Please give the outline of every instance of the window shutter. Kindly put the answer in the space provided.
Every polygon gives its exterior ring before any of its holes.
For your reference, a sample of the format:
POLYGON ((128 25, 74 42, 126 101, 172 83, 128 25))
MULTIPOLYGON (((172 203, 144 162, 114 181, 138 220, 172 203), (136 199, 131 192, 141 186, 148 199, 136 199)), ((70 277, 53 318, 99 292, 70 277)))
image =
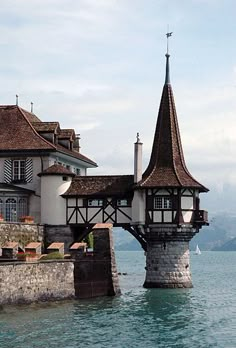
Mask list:
POLYGON ((33 178, 33 160, 31 158, 27 158, 26 160, 25 173, 26 182, 28 183, 32 182, 33 178))
POLYGON ((12 160, 10 159, 8 159, 4 161, 4 182, 7 183, 11 183, 12 181, 12 160))

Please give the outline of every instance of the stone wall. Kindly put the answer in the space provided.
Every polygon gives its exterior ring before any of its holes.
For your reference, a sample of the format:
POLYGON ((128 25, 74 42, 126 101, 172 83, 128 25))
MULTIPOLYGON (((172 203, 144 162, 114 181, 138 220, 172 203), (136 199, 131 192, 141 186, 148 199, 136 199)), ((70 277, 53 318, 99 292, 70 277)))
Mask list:
POLYGON ((74 272, 75 278, 75 295, 79 298, 88 298, 100 296, 112 296, 120 294, 119 280, 116 266, 112 235, 112 224, 97 224, 93 230, 94 246, 93 254, 78 254, 75 263, 75 268, 74 272))
POLYGON ((21 303, 28 303, 38 301, 60 300, 61 299, 73 298, 75 294, 74 285, 74 276, 73 272, 74 266, 73 262, 66 260, 59 260, 55 261, 44 261, 32 263, 27 262, 7 263, 0 263, 0 304, 21 303))
POLYGON ((20 247, 24 247, 30 242, 43 241, 44 235, 44 227, 41 225, 36 224, 16 223, 10 223, 0 222, 0 247, 4 245, 7 241, 18 242, 20 247))
POLYGON ((176 226, 161 225, 159 226, 152 226, 147 234, 146 270, 146 277, 144 287, 149 288, 188 288, 192 287, 190 268, 189 240, 199 231, 191 227, 183 227, 179 228, 176 226))
POLYGON ((44 228, 45 234, 44 239, 45 245, 46 247, 52 243, 55 242, 63 242, 65 250, 66 254, 69 250, 69 248, 73 242, 73 234, 69 225, 45 225, 44 228))

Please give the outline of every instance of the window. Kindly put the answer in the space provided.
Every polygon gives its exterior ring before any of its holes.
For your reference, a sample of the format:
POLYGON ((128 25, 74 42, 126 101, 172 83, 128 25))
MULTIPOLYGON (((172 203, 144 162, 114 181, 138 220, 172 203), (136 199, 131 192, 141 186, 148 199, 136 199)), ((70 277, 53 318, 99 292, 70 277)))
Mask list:
POLYGON ((27 199, 25 198, 20 198, 18 202, 18 216, 19 218, 23 216, 27 215, 27 199))
POLYGON ((70 165, 66 165, 66 169, 71 170, 71 169, 70 165))
POLYGON ((25 160, 14 160, 13 163, 13 181, 25 181, 25 172, 26 164, 25 160))
POLYGON ((0 213, 5 221, 15 222, 19 221, 22 216, 28 215, 28 199, 27 197, 19 196, 11 197, 7 196, 9 197, 1 197, 0 200, 0 213))
POLYGON ((103 200, 101 199, 89 199, 88 202, 88 206, 103 206, 103 200))
POLYGON ((17 204, 16 199, 12 198, 8 198, 6 201, 5 205, 6 211, 6 215, 5 217, 6 221, 15 222, 17 221, 17 204))
POLYGON ((163 197, 158 196, 154 197, 154 209, 171 209, 172 207, 172 202, 170 197, 163 197))
POLYGON ((81 174, 81 172, 79 168, 76 168, 76 175, 80 176, 81 174))
POLYGON ((128 206, 128 200, 126 199, 118 199, 117 202, 117 206, 128 206))

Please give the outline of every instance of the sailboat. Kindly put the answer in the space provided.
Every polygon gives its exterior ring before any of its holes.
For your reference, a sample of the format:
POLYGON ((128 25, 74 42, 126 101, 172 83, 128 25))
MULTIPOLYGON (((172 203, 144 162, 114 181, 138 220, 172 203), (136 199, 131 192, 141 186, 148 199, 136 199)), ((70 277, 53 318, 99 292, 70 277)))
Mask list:
POLYGON ((199 249, 198 245, 196 246, 195 255, 200 255, 201 253, 200 249, 199 249))

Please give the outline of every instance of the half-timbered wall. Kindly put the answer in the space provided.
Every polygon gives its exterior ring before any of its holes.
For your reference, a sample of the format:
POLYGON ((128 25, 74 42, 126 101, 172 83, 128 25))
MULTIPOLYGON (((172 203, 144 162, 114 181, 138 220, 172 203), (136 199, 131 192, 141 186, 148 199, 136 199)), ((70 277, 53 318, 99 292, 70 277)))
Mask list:
POLYGON ((115 227, 124 224, 129 224, 131 221, 131 202, 128 200, 116 198, 78 198, 67 198, 67 224, 85 224, 108 223, 112 223, 115 227))
POLYGON ((198 192, 193 189, 180 189, 182 190, 174 189, 148 189, 146 196, 146 218, 148 223, 192 223, 194 216, 194 210, 196 210, 196 200, 198 197, 198 192))

